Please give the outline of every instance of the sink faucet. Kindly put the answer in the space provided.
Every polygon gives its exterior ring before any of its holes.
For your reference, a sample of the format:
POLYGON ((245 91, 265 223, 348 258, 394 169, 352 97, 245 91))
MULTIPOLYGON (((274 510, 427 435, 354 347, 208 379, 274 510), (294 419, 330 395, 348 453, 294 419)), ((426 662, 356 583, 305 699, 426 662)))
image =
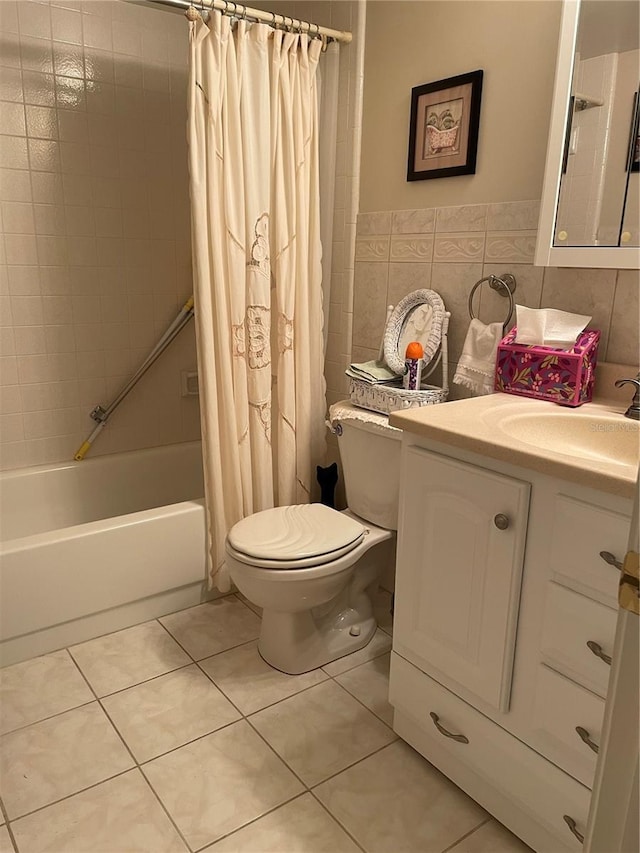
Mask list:
POLYGON ((629 378, 624 378, 615 382, 615 385, 618 389, 626 384, 631 384, 635 386, 635 393, 632 401, 624 416, 636 420, 640 420, 640 371, 635 379, 629 378))

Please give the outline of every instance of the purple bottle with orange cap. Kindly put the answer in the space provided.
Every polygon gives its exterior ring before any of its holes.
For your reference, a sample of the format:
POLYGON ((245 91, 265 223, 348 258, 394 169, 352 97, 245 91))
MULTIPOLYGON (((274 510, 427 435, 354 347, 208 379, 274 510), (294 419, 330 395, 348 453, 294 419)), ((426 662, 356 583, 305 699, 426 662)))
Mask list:
POLYGON ((421 376, 424 353, 423 347, 419 342, 413 341, 408 344, 405 353, 405 368, 403 380, 403 387, 407 390, 420 390, 421 376))

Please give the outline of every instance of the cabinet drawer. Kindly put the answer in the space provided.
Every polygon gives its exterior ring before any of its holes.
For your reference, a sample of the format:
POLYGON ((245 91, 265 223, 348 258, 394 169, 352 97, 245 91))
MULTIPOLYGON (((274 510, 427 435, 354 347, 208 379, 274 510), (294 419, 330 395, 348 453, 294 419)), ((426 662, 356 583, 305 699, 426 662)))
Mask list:
MULTIPOLYGON (((419 745, 414 743, 428 760, 433 749, 432 761, 456 782, 455 772, 448 772, 446 753, 464 763, 535 823, 540 825, 559 842, 557 849, 580 851, 582 846, 572 833, 564 819, 565 814, 575 821, 578 831, 584 834, 589 810, 590 791, 565 773, 395 653, 392 653, 390 684, 390 701, 399 712, 411 718, 421 730, 419 745), (450 732, 463 735, 469 742, 463 743, 446 736, 436 728, 432 713, 438 715, 437 723, 450 732), (445 761, 439 759, 445 749, 445 761)), ((535 838, 530 838, 528 843, 535 843, 535 838)))
POLYGON ((548 588, 541 642, 541 659, 554 669, 604 698, 606 694, 611 666, 605 659, 611 657, 616 627, 617 612, 603 605, 552 582, 548 584, 548 588))
POLYGON ((545 666, 541 665, 538 670, 534 705, 532 709, 531 730, 531 744, 548 758, 588 787, 592 786, 597 758, 597 753, 582 739, 588 737, 596 747, 600 744, 605 702, 599 697, 545 666), (576 730, 580 727, 583 737, 576 730))
POLYGON ((629 517, 559 494, 555 502, 554 524, 551 536, 550 559, 551 578, 556 581, 617 609, 617 592, 620 571, 608 564, 600 556, 600 552, 609 551, 621 562, 626 552, 630 525, 629 517))

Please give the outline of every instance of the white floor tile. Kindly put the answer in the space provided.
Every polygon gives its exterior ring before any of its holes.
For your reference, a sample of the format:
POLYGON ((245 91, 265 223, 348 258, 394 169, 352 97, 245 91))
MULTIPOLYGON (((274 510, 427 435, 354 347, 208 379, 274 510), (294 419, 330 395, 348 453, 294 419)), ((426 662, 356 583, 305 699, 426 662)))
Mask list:
POLYGON ((12 826, 21 853, 95 853, 169 853, 186 853, 187 848, 138 769, 124 774, 15 822, 12 826))
POLYGON ((303 787, 291 772, 264 743, 245 721, 241 721, 154 760, 143 767, 143 771, 193 850, 217 840, 292 798, 303 791, 303 787))
POLYGON ((392 727, 393 719, 393 708, 388 701, 389 689, 389 678, 390 652, 348 671, 336 677, 336 681, 380 718, 388 725, 392 727))
POLYGON ((360 849, 318 803, 310 793, 300 797, 207 848, 207 853, 279 853, 360 853, 360 849))
POLYGON ((323 668, 330 676, 335 676, 355 667, 365 662, 388 652, 391 648, 392 642, 390 636, 378 628, 375 634, 368 645, 358 651, 327 664, 323 668))
POLYGON ((534 853, 530 848, 497 821, 492 819, 454 846, 448 853, 534 853))
POLYGON ((15 850, 8 832, 6 826, 0 826, 0 853, 15 853, 15 850))
POLYGON ((66 650, 56 652, 8 667, 0 670, 0 735, 95 700, 93 694, 66 650))
POLYGON ((392 635, 393 631, 393 619, 391 611, 392 598, 392 594, 383 588, 379 588, 373 598, 374 614, 379 627, 388 634, 392 635))
POLYGON ((318 685, 251 716, 251 723, 307 785, 312 786, 368 755, 396 738, 392 731, 338 685, 330 681, 318 685))
POLYGON ((297 676, 285 674, 273 668, 259 656, 256 641, 200 661, 200 665, 220 688, 246 716, 305 689, 328 679, 327 674, 319 669, 297 676))
POLYGON ((242 716, 197 666, 193 664, 103 699, 103 706, 137 760, 141 763, 237 720, 242 716))
POLYGON ((0 741, 0 794, 10 819, 14 818, 70 795, 132 767, 134 762, 98 703, 94 702, 3 736, 0 741))
POLYGON ((70 647, 70 652, 93 688, 100 697, 126 688, 190 663, 189 657, 156 621, 152 621, 70 647))
POLYGON ((401 740, 396 742, 317 787, 314 792, 336 818, 369 853, 388 853, 395 850, 404 853, 439 853, 486 819, 485 811, 401 740))
POLYGON ((216 600, 161 618, 162 623, 194 659, 198 660, 258 638, 260 630, 260 619, 256 614, 234 596, 216 600))

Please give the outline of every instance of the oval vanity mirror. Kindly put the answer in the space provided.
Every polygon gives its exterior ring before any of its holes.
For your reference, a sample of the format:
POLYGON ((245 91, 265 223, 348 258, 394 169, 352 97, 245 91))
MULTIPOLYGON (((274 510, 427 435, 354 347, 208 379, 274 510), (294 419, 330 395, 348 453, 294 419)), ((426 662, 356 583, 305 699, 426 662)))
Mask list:
POLYGON ((404 297, 393 310, 386 325, 384 337, 384 354, 386 363, 392 371, 398 374, 405 373, 405 354, 408 343, 415 341, 420 342, 424 350, 424 366, 428 364, 436 354, 441 343, 443 322, 445 315, 445 307, 442 299, 437 292, 427 289, 421 289, 413 292, 404 297))

